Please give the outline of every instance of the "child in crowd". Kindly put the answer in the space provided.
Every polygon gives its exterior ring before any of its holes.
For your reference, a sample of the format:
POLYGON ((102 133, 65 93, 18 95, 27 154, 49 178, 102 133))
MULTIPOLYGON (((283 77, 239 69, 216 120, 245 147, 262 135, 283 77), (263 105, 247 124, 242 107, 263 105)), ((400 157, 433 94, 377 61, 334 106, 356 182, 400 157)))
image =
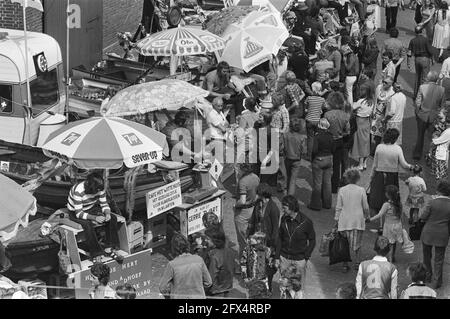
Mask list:
POLYGON ((300 272, 298 272, 295 266, 292 265, 282 271, 280 279, 280 299, 303 299, 302 284, 302 276, 300 272))
POLYGON ((377 255, 371 260, 367 260, 362 262, 359 267, 356 281, 357 299, 397 299, 397 294, 398 272, 395 266, 388 261, 386 257, 390 250, 390 244, 388 239, 384 236, 380 236, 376 239, 374 249, 377 255))
POLYGON ((436 299, 437 295, 435 291, 424 284, 426 277, 427 271, 425 265, 422 263, 418 262, 409 265, 407 269, 407 274, 411 279, 412 283, 402 292, 400 299, 436 299))
POLYGON ((118 286, 116 289, 116 293, 119 298, 124 299, 136 299, 137 293, 136 295, 136 290, 131 284, 127 283, 126 284, 118 286))
POLYGON ((322 86, 320 82, 314 82, 311 87, 312 87, 313 96, 308 96, 305 101, 305 110, 306 114, 305 121, 306 119, 307 141, 307 159, 310 160, 313 146, 314 137, 319 121, 322 116, 323 111, 325 107, 325 99, 321 95, 322 90, 322 86))
POLYGON ((270 249, 265 245, 266 235, 261 232, 257 232, 248 238, 248 243, 243 251, 240 263, 241 265, 241 271, 244 282, 248 284, 251 280, 260 280, 264 282, 268 289, 268 273, 267 271, 270 266, 272 262, 271 253, 270 249))
POLYGON ((357 295, 357 292, 355 284, 350 282, 345 282, 347 283, 340 284, 337 289, 336 292, 336 298, 339 299, 356 299, 357 295))
POLYGON ((110 277, 110 271, 111 273, 110 267, 102 263, 98 262, 91 267, 91 276, 92 274, 91 280, 94 285, 94 287, 89 291, 89 295, 91 299, 119 299, 115 291, 108 284, 110 277))
POLYGON ((387 185, 386 188, 386 196, 388 201, 384 203, 379 213, 368 220, 372 221, 376 220, 384 216, 385 220, 382 233, 384 237, 388 238, 390 246, 391 254, 390 262, 395 263, 395 258, 396 242, 403 243, 403 229, 401 219, 402 211, 402 207, 399 190, 395 185, 387 185))
POLYGON ((413 224, 418 221, 419 211, 423 208, 425 203, 425 199, 424 192, 427 190, 425 180, 421 177, 422 167, 419 165, 415 165, 413 168, 413 172, 414 176, 408 178, 405 182, 409 189, 409 194, 406 201, 406 206, 410 206, 409 213, 409 224, 413 224))

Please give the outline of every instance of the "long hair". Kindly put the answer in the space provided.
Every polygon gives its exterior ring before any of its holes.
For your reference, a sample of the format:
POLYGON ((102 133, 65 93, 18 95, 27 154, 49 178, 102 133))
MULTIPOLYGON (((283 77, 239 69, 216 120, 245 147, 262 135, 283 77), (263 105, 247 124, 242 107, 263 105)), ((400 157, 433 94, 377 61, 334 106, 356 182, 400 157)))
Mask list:
POLYGON ((98 262, 93 265, 90 269, 91 272, 93 276, 97 277, 101 285, 106 286, 108 283, 110 278, 110 274, 111 270, 109 266, 105 264, 98 262))
POLYGON ((85 183, 85 190, 86 194, 96 194, 104 188, 104 181, 102 176, 97 172, 93 172, 88 175, 84 183, 85 183))
POLYGON ((390 201, 391 204, 394 208, 394 214, 399 218, 401 217, 402 211, 402 205, 401 201, 400 194, 398 187, 394 185, 389 185, 387 186, 386 187, 386 192, 390 201))

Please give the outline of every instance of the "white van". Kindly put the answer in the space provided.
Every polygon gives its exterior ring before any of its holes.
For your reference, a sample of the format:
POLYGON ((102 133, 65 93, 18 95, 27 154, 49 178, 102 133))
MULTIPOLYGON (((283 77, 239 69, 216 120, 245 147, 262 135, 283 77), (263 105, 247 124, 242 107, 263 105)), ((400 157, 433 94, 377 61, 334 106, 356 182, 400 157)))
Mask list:
POLYGON ((38 140, 40 124, 54 114, 63 114, 66 100, 66 96, 63 82, 64 72, 60 47, 55 39, 45 34, 27 31, 28 53, 25 55, 25 41, 24 32, 20 30, 0 29, 0 139, 10 142, 35 146, 38 140), (28 59, 28 73, 30 85, 31 97, 30 109, 27 107, 26 66, 24 58, 28 59))

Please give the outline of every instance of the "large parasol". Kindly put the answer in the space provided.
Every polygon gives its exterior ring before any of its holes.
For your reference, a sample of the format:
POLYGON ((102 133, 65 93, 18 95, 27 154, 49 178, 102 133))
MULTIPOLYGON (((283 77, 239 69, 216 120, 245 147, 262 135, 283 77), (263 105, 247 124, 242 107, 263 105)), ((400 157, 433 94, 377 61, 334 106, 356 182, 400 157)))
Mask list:
POLYGON ((150 82, 132 86, 118 92, 107 104, 104 111, 106 116, 125 116, 143 114, 163 109, 172 110, 176 110, 182 107, 187 107, 197 100, 208 96, 209 92, 199 87, 193 85, 185 81, 174 79, 159 80, 161 81, 150 82))
POLYGON ((94 117, 84 120, 73 122, 50 134, 42 147, 46 155, 76 166, 83 169, 119 169, 123 164, 130 168, 159 161, 162 159, 163 153, 168 156, 168 147, 165 135, 153 129, 138 123, 117 118, 94 117))
POLYGON ((176 56, 197 55, 220 50, 225 47, 225 42, 221 37, 204 30, 193 28, 177 27, 149 35, 149 36, 139 41, 136 46, 140 54, 147 56, 176 56))
POLYGON ((2 242, 13 238, 17 233, 19 226, 27 227, 29 215, 35 215, 37 209, 36 204, 36 199, 28 192, 15 182, 2 174, 0 174, 0 183, 1 187, 0 198, 0 237, 2 242))
POLYGON ((220 60, 228 62, 231 66, 242 69, 247 72, 258 65, 270 59, 272 55, 277 54, 283 43, 290 35, 284 24, 278 11, 265 7, 259 10, 251 12, 240 22, 229 25, 226 29, 222 37, 226 40, 226 48, 220 53, 220 60))

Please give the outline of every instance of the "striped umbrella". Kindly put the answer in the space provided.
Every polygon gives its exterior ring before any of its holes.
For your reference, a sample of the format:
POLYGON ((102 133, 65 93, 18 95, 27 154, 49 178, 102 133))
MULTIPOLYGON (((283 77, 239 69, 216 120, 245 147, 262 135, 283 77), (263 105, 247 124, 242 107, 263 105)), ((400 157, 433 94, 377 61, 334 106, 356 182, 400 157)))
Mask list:
POLYGON ((193 28, 178 27, 155 33, 146 37, 137 43, 136 47, 139 51, 139 53, 145 56, 182 56, 203 54, 207 52, 212 52, 220 50, 225 47, 225 41, 220 37, 211 33, 211 32, 193 28))
POLYGON ((152 163, 161 160, 163 153, 168 156, 168 148, 165 135, 144 125, 119 118, 112 118, 95 117, 84 120, 72 122, 49 135, 42 148, 47 156, 56 158, 83 169, 118 169, 124 164, 130 168, 152 163))

